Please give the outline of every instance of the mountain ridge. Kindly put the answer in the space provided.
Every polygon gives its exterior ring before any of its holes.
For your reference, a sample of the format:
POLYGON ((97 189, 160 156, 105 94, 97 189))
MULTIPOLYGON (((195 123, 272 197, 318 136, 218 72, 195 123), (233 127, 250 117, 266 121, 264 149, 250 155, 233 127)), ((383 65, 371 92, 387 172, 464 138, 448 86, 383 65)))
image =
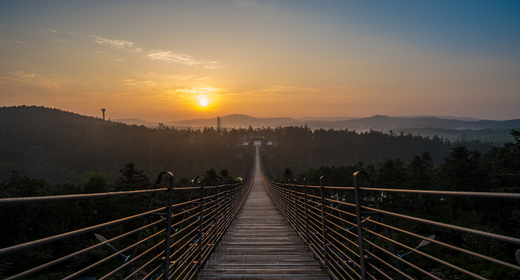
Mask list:
MULTIPOLYGON (((288 117, 283 117, 259 118, 241 114, 232 114, 220 117, 222 127, 231 128, 266 127, 289 126, 299 126, 306 125, 312 129, 327 128, 366 131, 371 129, 385 131, 400 129, 423 128, 437 128, 463 130, 466 129, 476 130, 483 129, 501 129, 516 128, 520 127, 520 119, 506 120, 485 120, 460 117, 461 118, 446 116, 442 117, 428 116, 417 116, 409 117, 401 116, 397 117, 382 115, 376 115, 364 118, 344 117, 305 117, 297 119, 288 117)), ((177 127, 189 127, 196 128, 217 126, 217 117, 212 118, 204 118, 165 122, 165 125, 177 127)), ((158 124, 137 119, 116 119, 115 121, 131 124, 153 126, 157 126, 158 124)))

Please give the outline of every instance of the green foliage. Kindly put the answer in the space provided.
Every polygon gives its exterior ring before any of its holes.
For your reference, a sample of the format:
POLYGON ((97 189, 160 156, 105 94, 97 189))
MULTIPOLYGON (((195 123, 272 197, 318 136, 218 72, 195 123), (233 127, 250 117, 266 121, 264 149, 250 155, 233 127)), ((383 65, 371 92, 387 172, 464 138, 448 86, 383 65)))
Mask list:
POLYGON ((78 183, 89 174, 93 172, 106 174, 110 182, 119 176, 119 168, 129 162, 137 163, 144 168, 142 174, 153 178, 167 168, 173 167, 172 171, 176 176, 193 178, 204 173, 207 168, 225 168, 236 175, 241 173, 245 163, 250 171, 252 162, 252 153, 245 152, 249 147, 236 147, 241 136, 252 136, 244 129, 222 130, 218 131, 213 128, 205 128, 201 130, 181 129, 153 129, 145 127, 112 122, 54 109, 32 106, 0 107, 0 180, 8 179, 12 171, 18 171, 33 178, 42 178, 52 183, 69 181, 78 183), (239 153, 244 153, 243 161, 234 157, 239 153), (212 165, 203 168, 204 163, 212 165))
POLYGON ((207 185, 213 185, 219 183, 217 182, 222 180, 221 179, 217 174, 216 172, 212 167, 210 170, 206 171, 206 175, 204 176, 206 186, 207 185))
POLYGON ((284 170, 284 179, 293 179, 293 172, 290 168, 286 167, 284 170))
POLYGON ((144 170, 136 169, 134 163, 130 163, 125 165, 124 169, 120 169, 121 175, 122 175, 116 182, 116 191, 127 191, 147 189, 151 187, 151 184, 147 176, 144 172, 144 170))
POLYGON ((388 134, 373 130, 361 133, 347 130, 319 129, 312 131, 306 126, 298 127, 282 127, 257 129, 257 133, 265 136, 267 141, 271 141, 277 145, 264 147, 264 170, 273 171, 275 177, 283 177, 284 168, 289 167, 296 173, 301 173, 313 168, 318 168, 322 165, 352 165, 360 161, 374 166, 386 159, 399 159, 407 163, 417 155, 427 152, 431 160, 431 164, 440 164, 444 158, 454 147, 463 146, 470 150, 476 150, 481 153, 485 153, 492 148, 492 143, 476 140, 463 140, 451 142, 444 138, 435 135, 431 137, 416 136, 402 133, 396 134, 392 132, 388 134))

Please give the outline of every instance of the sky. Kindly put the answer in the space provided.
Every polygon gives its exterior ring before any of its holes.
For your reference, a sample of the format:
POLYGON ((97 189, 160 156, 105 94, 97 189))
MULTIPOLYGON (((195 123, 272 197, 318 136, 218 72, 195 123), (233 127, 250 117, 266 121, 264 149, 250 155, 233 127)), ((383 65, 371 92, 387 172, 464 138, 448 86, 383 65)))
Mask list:
POLYGON ((520 119, 520 1, 407 1, 257 0, 122 1, 35 1, 0 1, 0 106, 35 105, 61 109, 91 116, 101 116, 101 108, 106 108, 107 119, 134 118, 159 122, 242 114, 258 117, 348 117, 428 115, 468 117, 499 120, 520 119))

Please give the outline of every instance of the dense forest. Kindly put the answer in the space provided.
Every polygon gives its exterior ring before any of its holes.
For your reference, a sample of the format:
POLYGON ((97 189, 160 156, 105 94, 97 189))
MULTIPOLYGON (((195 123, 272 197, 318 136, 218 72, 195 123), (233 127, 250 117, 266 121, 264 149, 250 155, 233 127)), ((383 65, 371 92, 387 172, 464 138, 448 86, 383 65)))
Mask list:
POLYGON ((282 177, 284 168, 288 166, 296 173, 304 172, 310 168, 317 168, 323 165, 352 165, 360 161, 366 164, 375 165, 387 159, 399 159, 405 162, 411 161, 416 155, 420 155, 424 152, 428 152, 432 158, 434 165, 442 162, 445 156, 455 147, 463 146, 471 150, 476 150, 483 154, 494 147, 491 143, 478 140, 468 141, 464 140, 452 142, 444 138, 435 136, 431 137, 416 136, 409 134, 389 132, 388 134, 373 130, 362 133, 346 130, 320 129, 312 131, 304 125, 300 127, 278 127, 274 129, 261 129, 260 134, 265 136, 267 140, 272 139, 277 145, 265 147, 265 155, 263 159, 264 167, 267 174, 274 177, 282 177))
POLYGON ((142 126, 122 124, 54 109, 33 106, 29 107, 0 107, 0 180, 9 178, 12 171, 17 171, 32 178, 42 178, 50 182, 61 182, 70 181, 78 184, 92 172, 106 174, 111 181, 117 178, 122 167, 129 163, 134 163, 151 178, 163 171, 173 171, 178 178, 183 177, 193 178, 211 168, 216 170, 227 169, 235 177, 246 176, 251 168, 253 151, 248 147, 236 146, 241 136, 253 134, 244 130, 218 131, 212 128, 197 130, 184 129, 180 130, 168 128, 162 129, 152 129, 142 126))

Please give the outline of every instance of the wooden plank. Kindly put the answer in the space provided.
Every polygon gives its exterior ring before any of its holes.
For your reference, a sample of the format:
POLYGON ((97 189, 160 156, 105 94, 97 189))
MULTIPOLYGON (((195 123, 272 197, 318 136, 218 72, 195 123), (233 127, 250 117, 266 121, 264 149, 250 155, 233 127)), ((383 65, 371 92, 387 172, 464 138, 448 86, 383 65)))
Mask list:
POLYGON ((269 196, 262 181, 258 150, 257 147, 255 176, 252 189, 242 208, 201 272, 196 279, 225 279, 260 280, 267 279, 271 280, 280 279, 331 279, 322 268, 279 211, 269 196))

